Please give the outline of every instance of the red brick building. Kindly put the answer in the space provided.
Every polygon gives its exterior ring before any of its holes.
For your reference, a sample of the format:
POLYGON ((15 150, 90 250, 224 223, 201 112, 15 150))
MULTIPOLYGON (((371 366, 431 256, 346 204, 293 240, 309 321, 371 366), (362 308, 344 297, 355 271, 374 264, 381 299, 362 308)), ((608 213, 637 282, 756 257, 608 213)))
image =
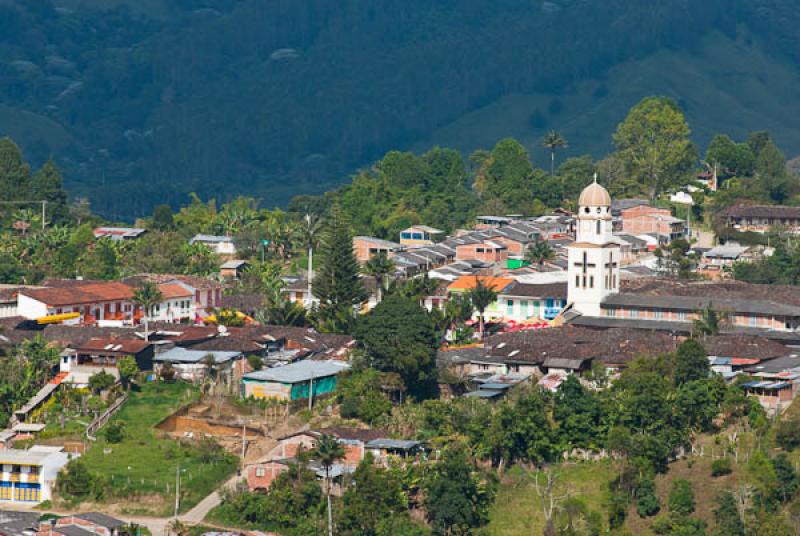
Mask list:
POLYGON ((646 234, 654 234, 663 237, 666 242, 685 237, 686 232, 686 221, 672 216, 670 210, 658 208, 647 205, 639 205, 621 211, 622 227, 622 232, 633 235, 646 234))

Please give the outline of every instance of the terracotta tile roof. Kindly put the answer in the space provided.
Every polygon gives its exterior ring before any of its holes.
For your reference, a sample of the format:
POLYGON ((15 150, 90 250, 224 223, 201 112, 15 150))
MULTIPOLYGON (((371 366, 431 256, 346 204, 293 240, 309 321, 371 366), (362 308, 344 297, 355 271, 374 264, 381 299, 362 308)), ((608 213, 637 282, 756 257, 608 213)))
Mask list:
POLYGON ((165 299, 189 298, 193 297, 194 294, 192 290, 186 288, 180 284, 176 283, 163 283, 158 285, 159 290, 165 299))
POLYGON ((464 291, 472 289, 476 286, 476 280, 480 280, 483 285, 491 288, 498 292, 501 292, 514 283, 513 279, 499 277, 467 275, 460 277, 448 286, 448 291, 464 291))
POLYGON ((239 293, 230 295, 224 294, 221 300, 221 306, 225 308, 237 310, 250 314, 255 312, 263 307, 264 299, 264 295, 257 293, 239 293))
POLYGON ((130 354, 136 354, 142 351, 151 345, 151 343, 138 339, 110 338, 91 338, 84 343, 73 347, 76 351, 95 352, 100 351, 109 353, 130 354))
POLYGON ((19 294, 27 296, 51 306, 60 306, 90 304, 94 303, 130 300, 133 295, 133 288, 121 282, 77 282, 73 285, 49 288, 19 290, 19 294))
POLYGON ((677 344, 676 340, 666 333, 624 328, 616 328, 597 330, 574 326, 523 331, 499 334, 489 338, 485 358, 495 361, 541 364, 548 358, 581 359, 595 359, 611 363, 625 363, 639 356, 651 355, 655 352, 668 352, 674 350, 677 344))
POLYGON ((776 358, 792 353, 788 348, 779 342, 755 336, 741 335, 719 335, 708 337, 701 341, 709 355, 719 357, 754 359, 761 360, 776 358))
POLYGON ((18 291, 25 289, 33 289, 44 288, 40 286, 24 285, 0 284, 0 302, 16 302, 18 291))
POLYGON ((179 274, 161 274, 143 273, 127 277, 123 279, 124 282, 134 286, 140 285, 142 281, 150 281, 157 284, 165 283, 176 280, 184 283, 198 290, 209 290, 223 287, 221 283, 205 277, 179 274))
POLYGON ((562 282, 538 284, 514 282, 510 287, 501 292, 506 296, 539 298, 567 298, 567 282, 562 282))

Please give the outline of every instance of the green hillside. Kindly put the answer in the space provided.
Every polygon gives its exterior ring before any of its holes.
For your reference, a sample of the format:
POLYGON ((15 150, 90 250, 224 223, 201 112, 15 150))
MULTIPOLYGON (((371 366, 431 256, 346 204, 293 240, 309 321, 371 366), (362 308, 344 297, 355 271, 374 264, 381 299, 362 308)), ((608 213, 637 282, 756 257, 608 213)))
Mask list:
POLYGON ((467 149, 489 145, 498 138, 513 134, 534 145, 545 124, 564 130, 574 153, 604 153, 610 133, 627 108, 645 94, 668 93, 684 104, 700 143, 718 129, 735 134, 768 127, 788 154, 800 153, 800 142, 792 131, 800 40, 800 14, 791 0, 667 0, 655 3, 632 0, 405 0, 307 0, 61 0, 0 0, 0 134, 13 134, 36 164, 55 154, 73 194, 88 195, 98 211, 109 217, 134 217, 160 202, 181 203, 192 190, 206 196, 251 194, 274 206, 299 193, 317 193, 346 181, 349 174, 393 148, 406 149, 440 143, 467 149))
POLYGON ((437 145, 455 148, 465 153, 492 146, 500 139, 511 135, 527 145, 541 166, 548 154, 539 144, 542 134, 553 127, 564 135, 570 146, 562 155, 591 154, 600 158, 612 149, 611 136, 617 124, 623 120, 630 108, 644 97, 657 94, 670 96, 680 103, 692 128, 694 141, 704 148, 714 134, 721 132, 742 140, 753 130, 768 130, 783 149, 792 155, 800 153, 800 131, 787 118, 800 115, 800 71, 788 63, 771 58, 760 44, 744 38, 735 40, 715 32, 705 38, 702 46, 693 53, 675 50, 663 50, 642 59, 630 61, 612 68, 604 79, 582 81, 555 97, 551 94, 517 94, 506 96, 478 110, 468 113, 434 132, 428 139, 415 145, 415 149, 421 150, 437 145), (563 109, 554 115, 547 110, 556 97, 563 109), (547 122, 533 125, 531 117, 538 112, 547 122))

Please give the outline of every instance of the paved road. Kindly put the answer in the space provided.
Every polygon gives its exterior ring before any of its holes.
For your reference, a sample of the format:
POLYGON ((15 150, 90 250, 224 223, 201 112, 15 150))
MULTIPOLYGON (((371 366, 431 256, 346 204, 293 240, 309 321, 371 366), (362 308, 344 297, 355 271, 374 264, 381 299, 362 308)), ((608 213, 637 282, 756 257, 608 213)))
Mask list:
POLYGON ((186 513, 179 516, 180 521, 186 524, 200 524, 210 511, 221 503, 221 498, 220 491, 223 489, 232 489, 242 477, 235 475, 219 488, 199 502, 196 506, 186 513))

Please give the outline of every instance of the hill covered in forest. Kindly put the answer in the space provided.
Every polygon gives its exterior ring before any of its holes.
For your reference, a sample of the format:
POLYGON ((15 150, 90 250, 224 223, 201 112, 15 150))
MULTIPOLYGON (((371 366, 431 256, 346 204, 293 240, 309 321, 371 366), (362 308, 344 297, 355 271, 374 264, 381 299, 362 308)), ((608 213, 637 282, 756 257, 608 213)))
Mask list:
POLYGON ((734 134, 767 128, 790 157, 800 152, 800 135, 793 127, 800 110, 800 15, 789 0, 667 0, 657 3, 628 0, 437 0, 342 0, 336 3, 322 0, 52 0, 46 1, 0 0, 0 133, 13 136, 37 165, 54 154, 72 194, 89 196, 96 210, 110 217, 133 217, 162 202, 183 203, 189 191, 221 197, 244 193, 261 197, 268 206, 284 203, 295 194, 316 193, 342 183, 353 170, 379 158, 387 149, 423 149, 439 143, 468 151, 512 134, 534 149, 545 130, 555 127, 569 139, 571 153, 601 156, 609 149, 610 134, 632 104, 649 93, 670 95, 684 108, 701 146, 718 130, 734 134))

